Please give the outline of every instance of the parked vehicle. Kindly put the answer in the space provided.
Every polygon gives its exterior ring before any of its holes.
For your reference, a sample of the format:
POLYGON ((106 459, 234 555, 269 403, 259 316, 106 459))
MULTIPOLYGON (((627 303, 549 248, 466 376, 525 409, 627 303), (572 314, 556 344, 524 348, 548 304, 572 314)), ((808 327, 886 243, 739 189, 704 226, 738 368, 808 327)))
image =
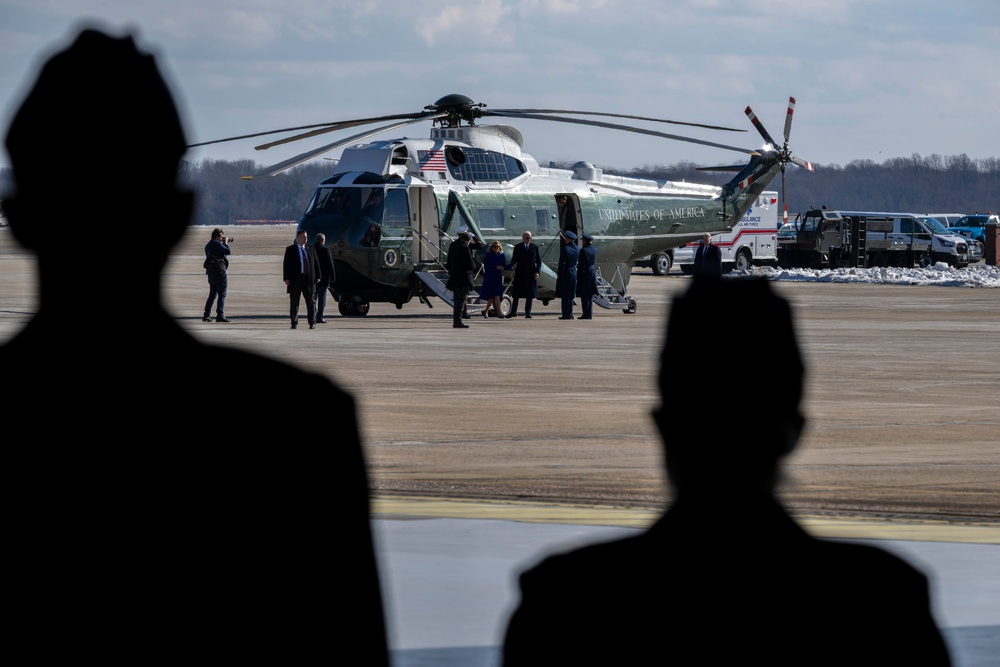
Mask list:
POLYGON ((893 230, 887 233, 887 237, 906 243, 914 237, 931 244, 930 253, 926 259, 931 263, 943 262, 961 269, 969 264, 969 239, 951 232, 934 218, 922 218, 910 213, 879 213, 851 211, 839 211, 844 216, 875 216, 890 219, 893 223, 893 230))
POLYGON ((966 214, 959 213, 930 213, 925 216, 935 218, 947 228, 951 227, 961 218, 966 214))
POLYGON ((964 216, 954 223, 950 230, 975 241, 985 248, 986 240, 986 226, 991 223, 1000 224, 1000 219, 997 215, 983 214, 973 214, 964 216))
POLYGON ((908 267, 925 262, 931 252, 931 234, 918 227, 916 219, 909 215, 909 225, 900 225, 898 220, 887 214, 847 213, 821 209, 796 216, 795 221, 784 226, 778 238, 777 258, 779 266, 786 268, 822 268, 887 266, 908 267), (909 233, 904 235, 895 232, 904 227, 909 227, 909 233))
POLYGON ((672 268, 674 261, 674 249, 671 249, 654 254, 656 255, 649 255, 633 261, 633 267, 640 267, 651 268, 654 275, 666 275, 672 268))
MULTIPOLYGON (((777 262, 778 195, 778 191, 764 191, 735 227, 729 231, 713 235, 713 243, 721 248, 723 272, 728 272, 734 269, 744 271, 755 265, 773 265, 777 262)), ((674 250, 674 260, 685 275, 693 273, 694 259, 699 243, 695 242, 674 250)))

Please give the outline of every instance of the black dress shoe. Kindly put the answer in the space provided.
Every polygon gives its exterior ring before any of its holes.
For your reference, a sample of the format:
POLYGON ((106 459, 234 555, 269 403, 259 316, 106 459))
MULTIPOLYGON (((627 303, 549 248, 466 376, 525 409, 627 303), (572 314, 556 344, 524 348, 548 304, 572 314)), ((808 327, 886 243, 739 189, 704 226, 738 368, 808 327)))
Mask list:
POLYGON ((315 329, 315 323, 310 323, 309 325, 309 329, 315 329))
POLYGON ((202 319, 203 322, 210 322, 212 321, 211 317, 207 316, 204 316, 202 319))
POLYGON ((316 320, 316 323, 327 323, 326 319, 320 318, 316 320))
POLYGON ((296 322, 292 322, 291 325, 291 329, 297 329, 297 324, 296 322))
POLYGON ((231 322, 231 320, 223 316, 219 316, 221 317, 217 317, 216 322, 227 323, 231 322))
POLYGON ((572 316, 565 317, 567 316, 565 316, 561 316, 557 319, 564 320, 572 320, 575 318, 572 316))
POLYGON ((469 325, 462 323, 456 323, 458 324, 453 324, 453 328, 470 328, 469 325))
POLYGON ((525 315, 525 319, 531 319, 533 315, 527 314, 525 315))

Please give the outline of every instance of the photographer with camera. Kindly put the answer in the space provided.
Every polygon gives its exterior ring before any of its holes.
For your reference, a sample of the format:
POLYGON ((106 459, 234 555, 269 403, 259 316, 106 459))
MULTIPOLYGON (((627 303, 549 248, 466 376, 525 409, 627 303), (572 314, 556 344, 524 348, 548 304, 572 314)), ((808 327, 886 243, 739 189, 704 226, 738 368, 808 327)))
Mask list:
POLYGON ((204 264, 210 288, 209 296, 204 308, 203 321, 210 322, 213 303, 218 296, 216 321, 227 323, 231 321, 223 315, 227 290, 227 271, 229 263, 227 256, 231 253, 228 243, 233 239, 225 237, 223 230, 217 228, 213 230, 211 238, 205 248, 206 258, 204 264))

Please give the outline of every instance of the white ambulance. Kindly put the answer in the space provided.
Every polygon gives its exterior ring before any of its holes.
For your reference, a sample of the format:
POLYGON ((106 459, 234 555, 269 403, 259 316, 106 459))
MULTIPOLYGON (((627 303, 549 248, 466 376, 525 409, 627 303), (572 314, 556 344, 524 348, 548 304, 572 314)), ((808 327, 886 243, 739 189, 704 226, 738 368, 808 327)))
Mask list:
MULTIPOLYGON (((779 225, 778 193, 774 191, 765 191, 731 231, 713 235, 713 243, 720 247, 722 255, 723 272, 734 270, 747 270, 754 265, 774 264, 777 259, 777 232, 779 225)), ((693 264, 696 251, 700 244, 696 242, 674 249, 674 261, 685 274, 693 274, 693 264)))

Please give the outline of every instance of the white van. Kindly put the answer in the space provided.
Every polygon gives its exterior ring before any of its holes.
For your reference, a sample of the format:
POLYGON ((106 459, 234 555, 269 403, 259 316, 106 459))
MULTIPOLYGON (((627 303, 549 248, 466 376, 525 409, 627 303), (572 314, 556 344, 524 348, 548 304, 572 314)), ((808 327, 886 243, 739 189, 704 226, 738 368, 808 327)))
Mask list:
POLYGON ((842 216, 863 216, 892 218, 893 224, 892 233, 868 232, 868 238, 878 238, 877 235, 899 243, 908 243, 912 241, 931 243, 931 250, 929 258, 932 263, 943 262, 961 269, 970 263, 969 239, 950 233, 944 225, 933 217, 926 217, 908 213, 894 213, 847 211, 837 211, 842 216))

